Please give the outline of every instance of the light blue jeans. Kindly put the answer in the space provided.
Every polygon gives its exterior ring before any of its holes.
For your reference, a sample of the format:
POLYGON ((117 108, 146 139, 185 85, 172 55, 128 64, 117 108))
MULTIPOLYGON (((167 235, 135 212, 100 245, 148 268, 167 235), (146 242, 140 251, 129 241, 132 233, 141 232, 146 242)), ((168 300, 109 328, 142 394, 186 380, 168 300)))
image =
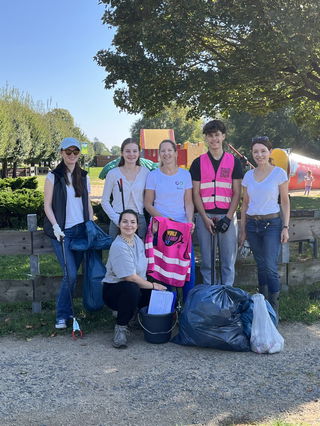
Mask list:
POLYGON ((278 259, 281 246, 281 238, 282 222, 280 217, 267 220, 257 220, 248 218, 246 226, 247 237, 257 265, 259 287, 268 286, 269 293, 275 293, 280 291, 280 282, 278 272, 278 259))
POLYGON ((74 251, 70 249, 70 244, 72 239, 81 239, 86 238, 86 231, 85 224, 82 223, 70 228, 64 230, 65 236, 63 244, 65 249, 65 261, 63 256, 62 243, 57 241, 56 239, 51 239, 52 244, 56 255, 63 272, 63 277, 56 300, 56 320, 63 319, 67 320, 71 317, 74 316, 72 300, 74 290, 77 278, 77 272, 82 261, 84 252, 80 251, 74 251), (66 260, 66 268, 65 266, 65 262, 66 260))
MULTIPOLYGON (((200 272, 201 272, 204 284, 220 284, 233 286, 235 275, 235 265, 237 254, 238 234, 237 218, 235 214, 226 233, 219 233, 215 234, 214 243, 214 247, 212 247, 212 235, 207 229, 200 215, 196 214, 196 231, 200 247, 201 259, 201 263, 200 272), (214 282, 212 282, 211 273, 212 256, 215 256, 217 245, 220 250, 219 260, 220 264, 214 273, 214 282), (218 275, 217 270, 222 272, 218 275)), ((220 215, 214 214, 207 214, 210 218, 214 217, 218 220, 225 216, 224 214, 220 215)))

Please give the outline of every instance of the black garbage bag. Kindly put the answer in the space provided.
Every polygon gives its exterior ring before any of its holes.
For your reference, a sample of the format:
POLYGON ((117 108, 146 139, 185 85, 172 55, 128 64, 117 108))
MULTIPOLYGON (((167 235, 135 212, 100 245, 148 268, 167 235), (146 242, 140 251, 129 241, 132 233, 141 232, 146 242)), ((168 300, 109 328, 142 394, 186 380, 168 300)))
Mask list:
POLYGON ((189 292, 187 299, 179 320, 179 332, 171 341, 175 343, 183 345, 207 347, 224 350, 239 351, 250 351, 250 341, 244 333, 241 318, 241 312, 246 309, 250 297, 248 293, 241 289, 228 286, 202 284, 195 287, 189 292))

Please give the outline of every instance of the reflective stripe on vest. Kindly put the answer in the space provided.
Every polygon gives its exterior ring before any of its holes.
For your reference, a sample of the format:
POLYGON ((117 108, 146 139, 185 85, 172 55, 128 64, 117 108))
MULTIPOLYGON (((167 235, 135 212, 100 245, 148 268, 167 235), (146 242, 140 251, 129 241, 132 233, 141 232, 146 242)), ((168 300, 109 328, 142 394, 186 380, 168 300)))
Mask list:
POLYGON ((229 153, 224 153, 216 174, 208 154, 207 153, 200 156, 200 169, 201 173, 200 194, 205 210, 210 210, 215 208, 228 209, 230 205, 233 194, 232 185, 232 174, 234 167, 234 156, 229 153))

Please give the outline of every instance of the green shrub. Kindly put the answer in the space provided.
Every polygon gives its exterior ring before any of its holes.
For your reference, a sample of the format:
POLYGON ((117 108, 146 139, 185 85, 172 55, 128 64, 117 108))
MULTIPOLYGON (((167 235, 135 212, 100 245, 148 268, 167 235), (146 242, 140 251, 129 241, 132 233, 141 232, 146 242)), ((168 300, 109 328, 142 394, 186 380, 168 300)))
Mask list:
POLYGON ((0 190, 4 189, 9 188, 14 191, 18 189, 24 189, 22 188, 31 189, 37 189, 38 185, 37 176, 32 176, 34 177, 20 178, 22 177, 14 178, 8 178, 0 179, 0 190))
POLYGON ((27 214, 37 214, 38 218, 38 225, 43 226, 44 208, 44 196, 40 191, 24 188, 13 191, 8 188, 0 191, 0 228, 27 229, 27 214))

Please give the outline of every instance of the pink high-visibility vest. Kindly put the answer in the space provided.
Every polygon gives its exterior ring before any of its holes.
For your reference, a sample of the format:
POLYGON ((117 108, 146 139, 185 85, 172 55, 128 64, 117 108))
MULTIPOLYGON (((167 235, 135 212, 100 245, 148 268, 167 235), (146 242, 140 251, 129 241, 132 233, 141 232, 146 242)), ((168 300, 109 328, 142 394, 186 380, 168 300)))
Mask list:
POLYGON ((177 287, 184 287, 185 281, 189 281, 190 277, 191 245, 191 234, 192 224, 173 221, 164 217, 154 217, 149 225, 145 241, 145 250, 148 261, 147 274, 160 281, 165 284, 177 287), (158 222, 157 242, 155 243, 152 231, 152 225, 153 221, 158 222))
POLYGON ((224 153, 216 174, 211 161, 207 153, 200 156, 200 169, 201 173, 200 194, 205 210, 210 210, 216 208, 225 209, 229 209, 233 195, 232 184, 232 174, 234 167, 234 162, 235 160, 233 155, 229 153, 224 153))

